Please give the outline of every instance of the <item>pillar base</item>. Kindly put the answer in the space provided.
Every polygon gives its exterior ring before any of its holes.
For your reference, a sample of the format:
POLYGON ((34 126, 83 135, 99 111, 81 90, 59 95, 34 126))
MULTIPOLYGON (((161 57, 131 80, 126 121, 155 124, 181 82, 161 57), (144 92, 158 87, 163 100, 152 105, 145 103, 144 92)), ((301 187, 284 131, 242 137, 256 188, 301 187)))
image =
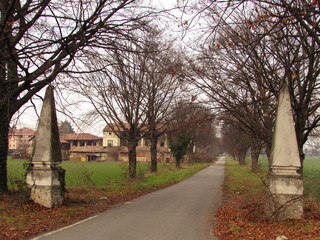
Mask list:
POLYGON ((303 181, 301 176, 290 176, 269 174, 267 180, 267 200, 265 208, 265 213, 267 218, 271 221, 283 221, 287 219, 301 219, 303 216, 303 181))
POLYGON ((65 196, 64 198, 65 189, 64 180, 65 170, 61 168, 48 169, 48 168, 39 169, 34 168, 28 172, 27 177, 27 183, 31 190, 31 199, 35 202, 39 204, 48 208, 51 208, 58 205, 62 205, 64 202, 65 196))

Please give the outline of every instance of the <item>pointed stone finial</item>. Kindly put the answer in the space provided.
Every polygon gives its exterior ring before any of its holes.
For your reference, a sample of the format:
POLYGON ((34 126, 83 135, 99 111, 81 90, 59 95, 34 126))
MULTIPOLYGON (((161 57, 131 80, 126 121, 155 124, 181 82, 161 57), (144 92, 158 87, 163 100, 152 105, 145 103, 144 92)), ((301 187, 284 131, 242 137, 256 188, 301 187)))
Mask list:
POLYGON ((59 163, 62 161, 61 149, 59 135, 56 113, 55 103, 54 98, 54 90, 53 86, 49 86, 46 91, 41 112, 39 120, 38 127, 35 139, 35 144, 34 153, 32 158, 32 162, 34 163, 35 167, 39 165, 44 166, 54 162, 59 163))
POLYGON ((51 208, 56 205, 61 205, 64 201, 64 194, 65 190, 64 186, 65 170, 58 166, 62 158, 56 114, 53 91, 53 87, 49 86, 46 91, 41 112, 38 126, 35 139, 34 154, 33 153, 31 168, 28 172, 26 181, 31 190, 31 199, 35 202, 46 207, 51 208))
POLYGON ((278 104, 276 115, 275 127, 273 137, 271 152, 271 170, 274 174, 287 175, 299 175, 296 170, 299 170, 301 166, 297 141, 295 130, 291 104, 289 91, 287 83, 284 83, 279 95, 278 104))

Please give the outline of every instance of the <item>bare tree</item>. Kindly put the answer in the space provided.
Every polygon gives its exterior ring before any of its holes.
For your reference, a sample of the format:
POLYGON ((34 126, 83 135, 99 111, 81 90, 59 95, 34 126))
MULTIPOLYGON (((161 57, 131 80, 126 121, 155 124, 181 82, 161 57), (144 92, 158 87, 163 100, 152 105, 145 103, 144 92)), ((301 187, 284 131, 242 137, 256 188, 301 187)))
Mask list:
POLYGON ((102 117, 114 133, 118 134, 120 139, 125 139, 129 154, 129 175, 132 179, 136 177, 136 148, 139 140, 145 135, 147 122, 146 115, 146 111, 144 103, 145 99, 144 93, 146 73, 143 68, 146 63, 146 57, 142 54, 143 50, 140 46, 133 43, 127 42, 127 48, 124 50, 115 50, 113 54, 105 62, 95 63, 100 65, 102 70, 83 77, 78 76, 75 82, 74 90, 84 95, 92 104, 97 114, 102 117))
POLYGON ((159 38, 162 36, 157 33, 147 42, 148 50, 145 54, 147 54, 148 60, 145 70, 147 72, 147 76, 145 80, 145 108, 147 109, 146 114, 148 126, 148 132, 147 137, 150 138, 151 166, 151 172, 157 172, 157 147, 158 139, 166 130, 166 121, 168 117, 172 103, 178 91, 179 83, 177 80, 181 73, 182 64, 178 53, 171 48, 173 47, 167 44, 162 44, 155 38, 159 38))
POLYGON ((86 97, 94 107, 97 114, 101 116, 109 126, 113 129, 115 133, 123 132, 123 135, 119 135, 120 138, 126 138, 129 155, 129 176, 132 178, 136 177, 136 147, 140 139, 144 137, 150 138, 151 142, 152 168, 153 172, 157 170, 157 139, 164 131, 164 121, 168 110, 177 89, 176 75, 172 72, 176 70, 178 65, 175 58, 169 50, 170 48, 155 39, 160 37, 160 33, 154 29, 146 33, 138 33, 141 39, 139 43, 128 42, 121 42, 122 49, 115 50, 113 54, 104 55, 90 64, 91 67, 102 69, 98 72, 89 74, 85 77, 77 76, 75 82, 74 90, 80 93, 86 97))
POLYGON ((217 135, 216 126, 216 122, 212 114, 209 110, 204 110, 202 117, 204 116, 203 121, 199 121, 197 125, 197 129, 195 129, 191 142, 189 146, 189 163, 200 162, 212 162, 216 157, 219 146, 219 143, 217 135))
POLYGON ((236 124, 236 121, 225 118, 223 124, 221 131, 222 138, 221 139, 223 145, 225 150, 231 154, 234 158, 238 160, 240 165, 245 165, 246 163, 246 154, 250 147, 250 135, 249 135, 242 129, 241 128, 241 124, 236 124))
POLYGON ((278 92, 284 81, 289 82, 292 105, 294 113, 296 132, 302 166, 304 158, 303 146, 311 132, 319 126, 319 102, 316 97, 319 91, 319 71, 317 67, 319 63, 319 48, 315 39, 310 37, 309 33, 298 24, 291 24, 287 22, 278 23, 271 32, 266 33, 270 27, 269 18, 263 19, 254 23, 247 19, 252 18, 258 18, 257 12, 251 15, 245 15, 238 17, 236 22, 226 25, 220 31, 220 37, 212 44, 207 47, 202 56, 202 64, 194 67, 195 71, 203 77, 201 81, 196 81, 197 86, 204 90, 217 103, 216 107, 230 114, 249 131, 251 135, 259 138, 264 141, 269 150, 271 143, 274 116, 278 92))
MULTIPOLYGON (((222 28, 231 23, 234 24, 238 24, 236 20, 237 16, 245 15, 248 23, 252 26, 264 20, 268 20, 268 26, 265 30, 263 36, 273 33, 276 28, 284 23, 288 23, 292 25, 297 25, 305 30, 316 43, 319 47, 320 42, 319 33, 320 33, 320 29, 318 25, 320 9, 320 4, 318 0, 312 0, 308 1, 304 0, 234 0, 218 0, 214 1, 210 0, 201 0, 195 3, 191 1, 179 1, 178 4, 183 14, 187 13, 193 15, 189 17, 190 21, 184 21, 186 31, 191 30, 195 31, 195 27, 200 27, 201 35, 199 39, 206 41, 213 38, 218 35, 217 30, 218 28, 222 28), (256 17, 251 18, 252 13, 256 13, 256 17)), ((203 41, 198 41, 200 45, 204 44, 203 41)), ((299 32, 294 35, 299 36, 299 32)))
POLYGON ((120 138, 126 137, 128 141, 127 145, 129 152, 129 173, 130 177, 135 177, 136 147, 139 140, 143 137, 149 138, 151 142, 150 146, 151 156, 151 171, 157 171, 157 145, 158 137, 164 133, 165 129, 165 124, 170 106, 178 89, 178 84, 177 80, 181 66, 179 55, 175 53, 170 42, 161 41, 162 33, 154 28, 149 28, 146 33, 138 32, 140 41, 135 43, 126 41, 118 43, 122 46, 112 54, 101 54, 98 61, 96 57, 89 65, 89 73, 93 69, 100 69, 100 72, 89 74, 84 78, 80 76, 75 77, 77 83, 73 90, 85 96, 95 108, 96 113, 101 116, 110 127, 117 133, 119 129, 125 132, 120 138))
POLYGON ((40 90, 50 83, 63 71, 67 70, 83 52, 94 46, 101 45, 112 48, 114 42, 120 39, 131 39, 131 30, 137 28, 144 24, 143 17, 149 14, 139 10, 133 11, 137 5, 134 0, 99 0, 89 1, 79 0, 75 1, 69 0, 63 2, 55 0, 36 1, 28 0, 23 1, 15 0, 0 0, 0 116, 1 120, 0 135, 0 192, 7 192, 7 169, 6 164, 8 141, 8 131, 13 115, 40 90))

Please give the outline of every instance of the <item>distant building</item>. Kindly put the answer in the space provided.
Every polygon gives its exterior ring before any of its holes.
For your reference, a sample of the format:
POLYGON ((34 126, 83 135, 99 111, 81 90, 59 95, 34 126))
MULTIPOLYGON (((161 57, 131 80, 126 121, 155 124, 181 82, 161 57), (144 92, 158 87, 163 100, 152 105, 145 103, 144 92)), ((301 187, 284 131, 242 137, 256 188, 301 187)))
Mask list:
POLYGON ((32 139, 33 139, 35 135, 35 131, 33 129, 27 128, 22 128, 20 129, 14 129, 9 132, 8 141, 8 154, 15 158, 28 158, 31 156, 32 150, 32 139))
MULTIPOLYGON (((119 128, 116 124, 108 124, 103 130, 103 147, 108 148, 112 148, 118 147, 119 150, 118 155, 118 159, 121 161, 128 161, 128 149, 123 147, 126 146, 126 136, 124 130, 119 128)), ((158 137, 157 152, 157 161, 165 163, 173 162, 174 159, 170 150, 168 147, 168 141, 165 133, 158 137)), ((137 161, 151 161, 150 146, 150 139, 147 135, 139 140, 137 146, 136 150, 137 154, 137 161)), ((129 125, 126 123, 123 125, 129 129, 129 125)))
MULTIPOLYGON (((126 146, 126 137, 123 129, 121 129, 115 124, 107 124, 103 130, 103 146, 113 147, 114 146, 126 146)), ((168 143, 167 138, 165 133, 163 133, 158 139, 158 147, 168 147, 168 143)), ((150 146, 150 139, 146 136, 145 136, 138 141, 138 143, 137 147, 146 147, 150 146)), ((125 127, 129 128, 129 124, 124 124, 125 127)))
MULTIPOLYGON (((106 126, 103 131, 103 138, 87 133, 80 133, 64 134, 60 136, 60 141, 63 160, 78 161, 121 161, 125 162, 128 161, 128 150, 126 146, 126 137, 123 130, 114 127, 106 126)), ((14 157, 29 158, 32 154, 34 142, 35 131, 27 128, 12 131, 9 137, 9 148, 11 152, 19 155, 14 157)), ((166 135, 165 133, 158 138, 157 155, 158 162, 168 163, 175 161, 168 147, 166 135)), ((150 146, 150 140, 147 136, 139 140, 136 151, 137 151, 137 161, 151 161, 150 146)))
POLYGON ((35 136, 35 131, 29 128, 23 128, 21 129, 13 129, 9 134, 8 145, 8 149, 11 150, 19 150, 26 147, 27 146, 29 146, 29 140, 35 136))
POLYGON ((91 161, 96 160, 97 156, 99 153, 98 149, 102 148, 102 138, 96 136, 89 133, 73 133, 71 134, 64 134, 60 136, 60 141, 62 153, 62 159, 64 160, 83 161, 91 161), (87 154, 77 154, 78 151, 83 152, 87 154))

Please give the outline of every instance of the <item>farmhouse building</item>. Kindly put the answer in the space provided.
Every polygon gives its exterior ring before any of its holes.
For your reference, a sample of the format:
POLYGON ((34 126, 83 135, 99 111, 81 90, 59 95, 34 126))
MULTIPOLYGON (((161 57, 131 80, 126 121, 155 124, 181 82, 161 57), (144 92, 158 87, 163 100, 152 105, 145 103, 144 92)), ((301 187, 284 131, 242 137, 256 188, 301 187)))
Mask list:
POLYGON ((29 140, 35 136, 35 131, 29 128, 24 128, 20 129, 13 129, 9 134, 8 145, 9 149, 14 150, 20 149, 26 146, 28 146, 29 142, 29 140))
MULTIPOLYGON (((119 127, 118 125, 114 124, 108 124, 103 130, 103 146, 107 148, 113 148, 118 147, 119 151, 118 158, 121 161, 128 161, 128 151, 126 147, 126 138, 124 130, 119 127)), ((174 160, 173 156, 168 147, 168 143, 167 138, 165 133, 158 137, 157 156, 157 161, 165 163, 173 162, 174 160)), ((150 140, 147 135, 145 137, 141 138, 138 142, 136 150, 137 152, 137 161, 151 161, 150 146, 150 140)), ((129 124, 122 124, 126 127, 129 128, 129 124)))
MULTIPOLYGON (((126 146, 126 137, 123 129, 121 129, 115 124, 108 124, 103 130, 103 146, 109 146, 107 147, 118 146, 126 146)), ((158 148, 161 147, 168 147, 168 143, 167 138, 165 133, 163 133, 158 139, 158 148)), ((138 141, 138 143, 137 147, 146 147, 150 146, 150 139, 146 136, 145 136, 138 141)), ((124 124, 125 127, 129 128, 129 124, 124 124)))
POLYGON ((92 161, 97 159, 99 153, 98 149, 102 149, 102 138, 99 137, 88 133, 74 133, 70 134, 64 134, 60 136, 60 141, 62 153, 62 156, 63 160, 80 161, 92 161), (83 153, 85 154, 79 154, 79 152, 83 153))
POLYGON ((32 141, 30 141, 34 138, 35 134, 35 131, 29 128, 22 128, 20 129, 14 129, 9 133, 8 140, 8 145, 9 155, 11 155, 15 158, 28 158, 31 156, 32 150, 32 141))

